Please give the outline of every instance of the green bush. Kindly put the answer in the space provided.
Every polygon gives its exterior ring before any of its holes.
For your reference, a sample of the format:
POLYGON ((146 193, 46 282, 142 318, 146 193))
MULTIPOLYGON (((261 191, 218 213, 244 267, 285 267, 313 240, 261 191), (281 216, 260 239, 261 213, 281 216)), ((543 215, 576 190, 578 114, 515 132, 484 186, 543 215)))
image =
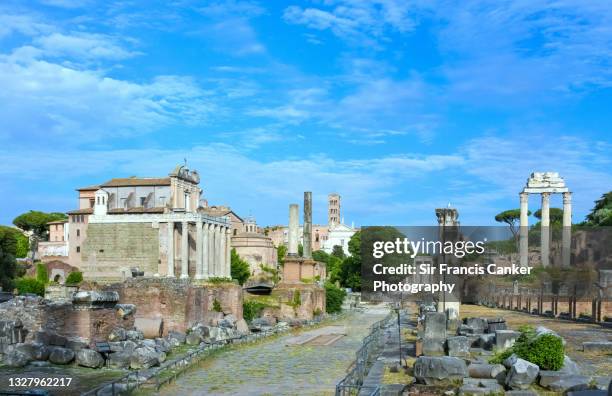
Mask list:
POLYGON ((246 300, 243 304, 243 316, 245 320, 250 321, 256 318, 260 317, 262 311, 267 305, 262 302, 254 300, 246 300))
POLYGON ((338 287, 330 282, 325 282, 326 302, 326 312, 331 313, 340 312, 343 301, 346 295, 346 291, 338 287))
POLYGON ((222 312, 222 307, 219 301, 215 298, 213 302, 213 310, 216 312, 222 312))
POLYGON ((80 284, 83 280, 83 277, 82 272, 75 271, 70 273, 69 274, 66 279, 65 283, 68 285, 76 285, 80 284))
POLYGON ((29 293, 36 294, 40 296, 44 296, 45 288, 45 284, 38 280, 34 278, 27 278, 18 278, 15 282, 15 286, 18 290, 20 294, 24 294, 29 293))
POLYGON ((563 367, 564 355, 564 348, 561 337, 551 334, 544 334, 537 336, 533 328, 529 326, 524 326, 519 329, 521 334, 512 348, 496 355, 488 361, 491 363, 498 364, 514 353, 519 357, 532 363, 538 365, 541 370, 558 370, 563 367))
POLYGON ((36 266, 36 279, 44 284, 47 284, 49 280, 49 277, 47 269, 44 263, 37 263, 36 266))
POLYGON ((208 283, 216 284, 229 283, 233 283, 232 279, 225 277, 211 277, 205 280, 208 283))

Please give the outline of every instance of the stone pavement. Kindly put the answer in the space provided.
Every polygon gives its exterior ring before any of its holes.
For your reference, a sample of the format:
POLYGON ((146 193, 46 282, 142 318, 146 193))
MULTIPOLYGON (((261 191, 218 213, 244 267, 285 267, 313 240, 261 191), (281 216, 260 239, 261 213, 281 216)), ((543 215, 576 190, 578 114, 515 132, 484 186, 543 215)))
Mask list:
POLYGON ((388 309, 380 307, 370 307, 362 312, 356 311, 339 320, 326 328, 304 330, 297 339, 304 340, 320 334, 336 333, 341 328, 347 334, 329 346, 298 345, 295 335, 287 335, 252 345, 245 345, 206 359, 200 366, 184 374, 175 382, 161 389, 160 395, 333 395, 336 383, 345 376, 347 368, 354 360, 356 351, 361 345, 362 339, 368 334, 370 325, 386 316, 388 309))

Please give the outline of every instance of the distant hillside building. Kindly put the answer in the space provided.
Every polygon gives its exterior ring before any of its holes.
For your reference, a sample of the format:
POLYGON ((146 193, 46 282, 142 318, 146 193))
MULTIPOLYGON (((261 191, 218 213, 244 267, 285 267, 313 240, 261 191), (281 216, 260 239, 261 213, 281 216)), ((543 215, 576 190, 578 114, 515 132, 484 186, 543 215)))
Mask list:
POLYGON ((327 253, 332 253, 334 246, 341 246, 346 256, 350 255, 348 248, 348 244, 351 238, 357 231, 353 226, 349 226, 345 224, 341 223, 330 227, 323 249, 327 253))

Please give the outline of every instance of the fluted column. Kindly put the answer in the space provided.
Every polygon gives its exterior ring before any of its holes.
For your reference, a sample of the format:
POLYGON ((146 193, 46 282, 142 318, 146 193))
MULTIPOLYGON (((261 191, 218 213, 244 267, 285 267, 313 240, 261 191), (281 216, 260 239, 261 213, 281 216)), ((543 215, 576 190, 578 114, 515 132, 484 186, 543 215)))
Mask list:
POLYGON ((288 245, 287 256, 298 256, 298 237, 299 219, 299 215, 298 211, 299 209, 297 204, 290 204, 289 211, 289 218, 288 241, 288 245))
POLYGON ((519 242, 519 247, 520 267, 528 267, 528 193, 524 192, 520 192, 520 209, 519 242))
POLYGON ((209 261, 210 263, 209 256, 209 230, 210 224, 206 223, 203 226, 203 238, 202 245, 203 249, 202 253, 203 265, 202 264, 203 269, 202 274, 204 279, 208 278, 210 273, 209 266, 209 261))
POLYGON ((167 277, 175 277, 174 270, 174 222, 168 220, 167 227, 167 277))
POLYGON ((183 220, 182 225, 182 233, 181 238, 182 236, 181 253, 181 278, 188 278, 188 267, 189 255, 188 232, 188 222, 183 220))
POLYGON ((195 279, 203 279, 203 255, 202 257, 203 249, 203 229, 202 231, 203 224, 201 220, 196 221, 196 272, 195 279))
POLYGON ((565 268, 570 266, 571 244, 571 236, 572 214, 571 198, 572 198, 571 192, 564 192, 563 195, 563 214, 562 247, 562 264, 565 268))
POLYGON ((226 270, 226 266, 225 259, 226 261, 226 256, 225 252, 226 246, 225 227, 221 226, 219 229, 219 272, 221 277, 227 277, 226 270))
POLYGON ((218 227, 214 224, 210 224, 209 231, 209 243, 208 260, 209 276, 212 277, 218 276, 216 274, 216 227, 218 227))
POLYGON ((226 273, 228 278, 232 278, 231 271, 231 228, 227 226, 226 231, 226 250, 225 252, 226 256, 225 260, 226 264, 226 273))
POLYGON ((550 193, 545 192, 541 194, 542 196, 541 219, 541 256, 542 266, 547 267, 549 264, 549 255, 550 233, 550 193))

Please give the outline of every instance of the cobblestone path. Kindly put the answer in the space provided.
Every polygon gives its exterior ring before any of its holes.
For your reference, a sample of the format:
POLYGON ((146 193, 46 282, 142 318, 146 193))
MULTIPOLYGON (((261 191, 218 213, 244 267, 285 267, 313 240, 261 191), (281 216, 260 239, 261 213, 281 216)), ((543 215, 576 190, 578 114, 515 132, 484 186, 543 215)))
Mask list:
MULTIPOLYGON (((330 324, 330 326, 344 326, 345 336, 328 346, 297 345, 295 334, 290 334, 252 345, 245 345, 233 350, 226 351, 207 359, 198 367, 182 375, 176 382, 161 389, 160 394, 173 396, 184 395, 333 395, 336 382, 344 377, 347 368, 352 362, 363 338, 368 334, 370 325, 384 317, 388 311, 381 308, 371 308, 363 312, 354 312, 343 318, 330 324)), ((299 338, 306 339, 326 331, 322 329, 306 330, 300 333, 299 338)))

